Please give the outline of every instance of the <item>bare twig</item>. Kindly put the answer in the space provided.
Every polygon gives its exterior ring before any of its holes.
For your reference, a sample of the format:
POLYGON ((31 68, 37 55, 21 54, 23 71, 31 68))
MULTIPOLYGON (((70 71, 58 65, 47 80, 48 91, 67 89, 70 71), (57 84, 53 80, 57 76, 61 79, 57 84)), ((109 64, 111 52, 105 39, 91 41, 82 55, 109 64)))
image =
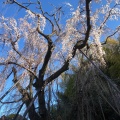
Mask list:
POLYGON ((109 38, 113 36, 117 33, 119 32, 120 28, 120 26, 118 26, 116 31, 107 37, 105 42, 103 43, 102 44, 102 45, 106 44, 109 38))
POLYGON ((103 29, 102 28, 109 18, 113 9, 118 5, 120 5, 120 4, 115 4, 110 10, 107 17, 105 18, 103 22, 99 28, 99 29, 103 29))
POLYGON ((54 30, 54 25, 52 21, 46 16, 45 17, 46 12, 44 12, 42 6, 40 2, 39 3, 39 9, 40 9, 42 14, 46 19, 47 20, 49 21, 52 27, 52 33, 54 30))
POLYGON ((36 14, 36 13, 32 11, 27 7, 19 3, 15 0, 14 0, 13 4, 14 3, 22 8, 27 9, 25 10, 30 10, 35 16, 36 14))
POLYGON ((15 103, 22 101, 23 97, 17 100, 6 102, 4 102, 0 101, 2 104, 6 104, 15 103))

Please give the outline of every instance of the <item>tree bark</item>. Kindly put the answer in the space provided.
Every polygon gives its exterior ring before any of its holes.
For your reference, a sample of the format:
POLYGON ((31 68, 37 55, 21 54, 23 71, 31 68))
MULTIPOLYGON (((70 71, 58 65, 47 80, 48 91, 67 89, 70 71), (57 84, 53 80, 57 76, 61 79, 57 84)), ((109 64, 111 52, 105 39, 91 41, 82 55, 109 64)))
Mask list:
POLYGON ((39 113, 41 117, 41 120, 48 120, 48 115, 45 103, 45 99, 44 90, 42 90, 38 95, 39 109, 39 113))
POLYGON ((44 86, 43 82, 44 84, 43 80, 43 76, 42 78, 41 74, 39 74, 39 79, 37 79, 34 85, 34 86, 38 92, 40 88, 41 90, 38 94, 38 99, 39 109, 39 113, 41 120, 48 120, 48 113, 46 108, 45 99, 44 86))
MULTIPOLYGON (((36 113, 34 104, 33 103, 28 112, 29 119, 32 120, 41 120, 40 116, 36 113)), ((28 107, 31 101, 32 100, 28 100, 25 102, 26 106, 27 107, 28 107)))
MULTIPOLYGON (((17 86, 18 91, 20 92, 23 97, 22 101, 25 102, 26 107, 28 108, 28 107, 31 102, 33 98, 31 97, 30 96, 28 92, 26 92, 28 91, 24 89, 20 84, 21 83, 17 83, 16 88, 17 86)), ((34 104, 33 103, 28 112, 29 119, 32 120, 40 120, 40 116, 36 113, 34 104)), ((13 67, 12 69, 14 74, 14 78, 13 82, 16 83, 18 81, 17 78, 17 72, 15 68, 13 67)))

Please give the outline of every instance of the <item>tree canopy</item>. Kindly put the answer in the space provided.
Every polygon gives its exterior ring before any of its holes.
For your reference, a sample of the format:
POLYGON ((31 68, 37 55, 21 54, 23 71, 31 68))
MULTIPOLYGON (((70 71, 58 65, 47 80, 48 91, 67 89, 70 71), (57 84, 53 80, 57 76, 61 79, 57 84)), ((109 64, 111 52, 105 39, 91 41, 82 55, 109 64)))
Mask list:
MULTIPOLYGON (((107 40, 111 37, 116 35, 118 36, 120 31, 119 30, 120 28, 118 24, 114 24, 114 27, 111 27, 111 23, 115 23, 115 21, 119 20, 120 14, 120 0, 76 0, 76 6, 72 6, 69 2, 65 2, 59 6, 55 6, 54 3, 48 3, 46 6, 50 5, 52 9, 49 12, 49 9, 43 7, 44 1, 36 0, 27 0, 23 1, 15 0, 6 0, 2 3, 7 7, 10 6, 14 6, 18 9, 17 14, 20 15, 20 10, 24 10, 23 17, 19 16, 18 18, 12 17, 7 17, 3 15, 0 15, 0 80, 1 84, 0 89, 0 97, 1 107, 2 111, 6 109, 6 114, 8 113, 23 114, 23 118, 20 119, 23 120, 27 115, 30 120, 47 120, 52 119, 50 111, 52 104, 55 104, 55 99, 57 100, 55 93, 55 91, 59 89, 59 81, 61 81, 61 75, 66 72, 71 73, 73 72, 73 65, 77 66, 81 70, 77 76, 82 76, 81 80, 85 81, 79 83, 79 88, 84 87, 84 83, 89 82, 88 77, 89 75, 91 80, 96 73, 101 74, 101 79, 103 78, 106 83, 110 84, 112 91, 116 91, 116 94, 120 94, 119 88, 117 86, 112 80, 112 76, 116 76, 117 72, 111 73, 111 69, 116 69, 116 64, 119 65, 119 58, 116 58, 118 62, 114 61, 114 57, 111 58, 110 64, 114 64, 109 70, 111 77, 100 70, 106 67, 105 52, 102 45, 103 37, 107 38, 104 44, 106 44, 107 40), (13 84, 9 87, 5 85, 11 83, 13 84), (84 74, 86 70, 88 74, 84 74), (20 111, 25 110, 22 112, 20 111)), ((84 110, 88 106, 87 101, 85 102, 85 106, 82 106, 82 103, 85 97, 81 95, 78 99, 80 104, 78 111, 81 111, 81 107, 85 107, 84 110)), ((95 77, 95 84, 100 84, 100 80, 95 77)), ((85 91, 88 87, 91 91, 92 83, 85 88, 85 91)), ((120 109, 118 105, 117 109, 117 113, 120 114, 120 109)), ((66 91, 67 94, 71 94, 71 91, 66 91)), ((77 119, 79 120, 81 116, 78 116, 77 119)), ((85 117, 86 120, 90 117, 85 117)), ((87 99, 89 96, 87 92, 87 99)), ((116 100, 118 97, 116 95, 116 100)))

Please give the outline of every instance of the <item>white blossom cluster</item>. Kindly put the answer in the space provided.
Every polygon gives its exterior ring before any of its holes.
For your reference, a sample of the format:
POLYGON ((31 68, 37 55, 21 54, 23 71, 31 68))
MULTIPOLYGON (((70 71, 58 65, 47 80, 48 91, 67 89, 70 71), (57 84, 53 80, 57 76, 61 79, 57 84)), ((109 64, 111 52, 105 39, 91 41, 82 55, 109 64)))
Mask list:
MULTIPOLYGON (((32 72, 32 68, 33 68, 40 65, 42 63, 47 50, 47 44, 44 38, 36 31, 37 25, 37 18, 34 14, 29 11, 27 11, 27 16, 26 14, 24 18, 20 18, 17 22, 17 20, 13 18, 6 18, 2 16, 0 18, 0 46, 4 46, 3 47, 2 51, 4 52, 3 55, 0 56, 0 65, 4 65, 13 62, 17 64, 17 65, 16 69, 22 73, 20 79, 27 80, 28 80, 29 75, 29 71, 25 70, 28 69, 30 69, 32 72), (22 69, 22 71, 21 72, 21 67, 26 69, 22 69)), ((39 17, 41 24, 40 22, 40 27, 41 31, 43 31, 46 23, 46 21, 44 17, 39 15, 41 17, 39 17)), ((3 68, 3 72, 6 73, 6 71, 7 69, 4 70, 3 68)), ((12 65, 8 65, 9 69, 12 65)), ((5 78, 3 81, 5 82, 5 78)), ((3 75, 5 75, 4 74, 0 74, 3 75)), ((1 79, 2 81, 2 76, 1 79)))
POLYGON ((78 23, 79 23, 80 18, 80 14, 79 10, 80 12, 79 6, 76 11, 72 12, 72 18, 68 19, 66 22, 65 30, 64 35, 63 33, 61 37, 62 41, 61 44, 62 42, 62 52, 65 52, 68 58, 69 57, 70 59, 71 55, 72 49, 78 39, 80 39, 82 36, 78 33, 77 28, 76 28, 78 23))
MULTIPOLYGON (((45 55, 46 55, 47 49, 48 48, 46 39, 41 35, 37 32, 37 27, 39 27, 40 31, 44 33, 44 30, 48 27, 46 22, 46 18, 43 15, 32 12, 28 10, 27 9, 25 17, 21 18, 17 20, 13 18, 6 18, 2 16, 0 18, 0 46, 4 45, 2 50, 5 54, 0 56, 0 64, 6 64, 10 62, 14 62, 18 64, 19 64, 19 66, 15 68, 19 71, 22 66, 21 75, 22 79, 28 79, 29 75, 29 70, 33 72, 35 71, 31 70, 37 66, 39 69, 43 63, 45 55)), ((64 63, 68 58, 71 59, 72 57, 72 52, 73 48, 77 41, 81 40, 82 43, 85 39, 85 37, 87 29, 87 19, 85 5, 84 0, 81 0, 83 5, 83 8, 81 12, 81 6, 78 6, 75 11, 72 11, 71 14, 72 14, 71 18, 67 19, 66 22, 65 27, 58 33, 54 35, 56 36, 51 37, 55 46, 52 50, 53 53, 49 63, 48 71, 50 71, 50 67, 54 64, 54 65, 58 64, 60 65, 64 63)), ((104 57, 103 57, 105 53, 104 52, 102 48, 101 41, 101 39, 104 34, 106 29, 107 29, 111 30, 107 24, 107 21, 112 20, 116 21, 115 20, 119 19, 120 15, 120 10, 119 5, 114 6, 113 3, 115 4, 119 4, 120 2, 119 0, 107 0, 102 6, 101 4, 99 9, 95 6, 91 6, 94 1, 94 5, 96 5, 100 2, 101 3, 103 2, 99 0, 95 0, 90 3, 90 20, 91 28, 88 43, 90 47, 88 55, 92 57, 93 61, 101 65, 105 65, 104 57), (93 11, 93 7, 96 7, 94 9, 93 11)), ((68 3, 65 4, 71 7, 72 5, 68 3)), ((54 27, 55 29, 56 27, 56 23, 54 27)), ((6 70, 7 69, 3 70, 5 72, 6 70)))
POLYGON ((39 24, 40 28, 41 31, 44 31, 46 24, 46 20, 44 16, 40 14, 37 14, 33 13, 29 10, 25 11, 27 12, 27 15, 25 17, 26 20, 30 20, 32 22, 33 26, 37 26, 39 24), (38 17, 39 15, 39 19, 38 17), (39 22, 38 24, 38 20, 39 22), (34 23, 34 24, 33 25, 33 23, 34 23))

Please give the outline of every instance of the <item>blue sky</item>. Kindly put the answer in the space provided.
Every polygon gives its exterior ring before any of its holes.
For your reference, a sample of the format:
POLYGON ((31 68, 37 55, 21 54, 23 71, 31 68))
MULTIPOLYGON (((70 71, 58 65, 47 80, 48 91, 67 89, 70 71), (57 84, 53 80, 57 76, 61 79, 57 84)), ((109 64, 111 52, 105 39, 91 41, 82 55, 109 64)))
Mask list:
MULTIPOLYGON (((61 22, 64 25, 66 23, 66 19, 68 19, 71 15, 72 10, 69 9, 71 8, 68 4, 67 6, 66 3, 69 3, 73 6, 71 7, 75 9, 76 9, 78 4, 78 1, 80 0, 74 0, 76 1, 72 0, 39 0, 41 1, 43 10, 51 13, 52 14, 55 10, 55 8, 58 8, 62 6, 62 10, 64 13, 64 14, 61 19, 62 19, 61 22)), ((18 19, 25 16, 26 13, 24 9, 19 9, 21 8, 14 4, 10 5, 12 4, 4 4, 2 3, 6 0, 0 0, 0 15, 2 15, 6 17, 15 17, 13 18, 18 19)), ((38 13, 40 12, 37 8, 36 10, 36 6, 32 5, 29 7, 30 9, 31 10, 38 13)), ((26 3, 24 2, 29 0, 27 0, 17 0, 18 2, 22 2, 26 3)), ((34 2, 38 0, 30 0, 34 2)), ((49 30, 50 29, 47 29, 47 33, 49 30)))
MULTIPOLYGON (((70 12, 72 11, 68 10, 70 9, 70 6, 67 6, 66 3, 70 3, 73 7, 75 10, 76 8, 79 0, 41 0, 42 5, 44 10, 50 12, 48 11, 52 11, 56 8, 54 7, 61 7, 62 5, 63 11, 65 14, 63 17, 61 22, 64 24, 66 21, 66 19, 70 17, 70 12), (67 13, 69 14, 66 15, 66 13, 67 13), (66 9, 67 7, 68 9, 66 9)), ((25 13, 26 12, 22 9, 18 9, 20 8, 14 4, 13 5, 9 4, 6 5, 2 3, 6 0, 0 0, 0 15, 4 15, 6 17, 13 17, 17 19, 21 17, 24 17, 25 13)), ((114 22, 115 21, 110 21, 106 23, 108 24, 110 28, 116 28, 116 26, 120 24, 120 18, 119 20, 114 22)), ((95 7, 95 9, 100 7, 103 5, 101 4, 93 4, 93 10, 95 7)), ((36 8, 31 5, 30 9, 33 9, 31 10, 36 11, 36 8)), ((16 0, 20 2, 23 1, 24 1, 24 2, 28 0, 16 0)), ((37 0, 30 0, 34 2, 37 0)), ((104 1, 105 0, 101 1, 104 2, 104 1)))
MULTIPOLYGON (((69 3, 73 5, 73 6, 75 9, 78 4, 78 1, 77 3, 78 0, 76 0, 76 2, 73 0, 41 0, 42 6, 44 10, 49 11, 53 10, 53 6, 57 6, 58 7, 63 6, 64 11, 65 10, 66 4, 64 3, 69 3)), ((2 3, 6 0, 0 0, 0 7, 1 5, 0 10, 0 14, 5 15, 7 17, 17 17, 15 18, 19 17, 23 17, 24 15, 24 10, 20 10, 18 15, 17 9, 18 11, 18 6, 14 5, 15 4, 11 5, 12 4, 8 5, 6 5, 2 3)), ((31 9, 36 11, 36 10, 33 6, 32 4, 30 8, 31 8, 31 9)), ((21 2, 22 1, 26 2, 25 1, 27 0, 16 0, 21 2)), ((30 0, 34 2, 36 0, 30 0)))
MULTIPOLYGON (((70 3, 73 7, 75 10, 78 4, 78 0, 41 0, 43 7, 44 10, 47 11, 51 11, 55 8, 53 6, 61 7, 61 6, 63 7, 63 11, 66 13, 64 14, 69 13, 70 13, 69 8, 69 6, 66 6, 66 3, 70 3), (51 4, 52 2, 52 6, 51 4), (69 9, 66 9, 67 8, 69 9)), ((14 5, 9 4, 11 5, 6 5, 2 3, 6 0, 0 0, 0 15, 4 15, 6 17, 13 17, 17 19, 21 17, 24 17, 25 14, 24 10, 20 9, 20 11, 17 10, 20 8, 17 8, 19 7, 13 4, 14 5)), ((109 20, 108 24, 111 28, 115 28, 116 26, 120 24, 120 20, 116 21, 112 21, 110 22, 109 20)), ((70 14, 68 15, 63 16, 62 21, 61 21, 64 25, 66 21, 66 19, 70 17, 70 14)), ((11 84, 7 85, 7 88, 9 88, 12 83, 11 82, 12 80, 9 79, 10 82, 8 82, 11 84)), ((30 7, 33 11, 36 10, 33 6, 30 7)), ((26 1, 24 0, 17 0, 20 1, 26 1)), ((32 0, 30 1, 34 1, 36 0, 32 0)), ((94 6, 95 8, 98 6, 94 6)), ((0 115, 1 117, 1 113, 0 115)), ((99 4, 98 5, 99 7, 99 4)))

